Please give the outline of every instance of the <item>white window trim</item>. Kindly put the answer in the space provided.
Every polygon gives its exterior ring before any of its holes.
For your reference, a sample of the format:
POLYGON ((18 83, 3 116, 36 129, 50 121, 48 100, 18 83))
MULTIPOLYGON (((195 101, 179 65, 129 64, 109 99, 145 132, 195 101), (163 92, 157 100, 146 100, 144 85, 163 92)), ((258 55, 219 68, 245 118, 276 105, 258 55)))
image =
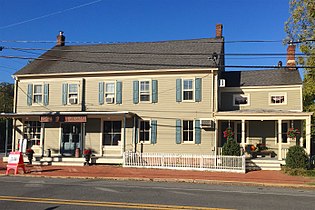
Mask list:
POLYGON ((104 84, 104 104, 110 105, 111 104, 115 104, 116 102, 116 81, 105 81, 104 84), (107 92, 106 89, 106 84, 110 84, 108 83, 113 83, 114 85, 114 92, 107 92), (109 98, 105 95, 108 94, 106 93, 113 94, 114 102, 112 103, 106 103, 106 98, 109 98))
POLYGON ((139 143, 146 144, 151 144, 151 119, 142 119, 138 122, 138 126, 139 130, 138 131, 139 143), (150 130, 149 131, 149 140, 147 141, 141 141, 140 138, 140 125, 141 121, 149 121, 150 130))
MULTIPOLYGON (((44 102, 44 83, 35 83, 31 84, 33 85, 32 100, 32 105, 35 106, 42 106, 44 102), (41 85, 42 89, 41 93, 42 99, 41 103, 38 103, 34 101, 35 97, 35 89, 35 85, 41 85)), ((40 95, 38 94, 36 94, 36 95, 40 95)))
POLYGON ((139 94, 139 103, 152 103, 152 80, 150 79, 141 79, 143 80, 139 80, 139 88, 138 86, 139 94), (149 82, 149 94, 150 100, 148 101, 141 101, 141 82, 149 82))
POLYGON ((273 93, 269 93, 269 98, 268 96, 269 104, 269 105, 276 106, 283 105, 287 105, 287 93, 285 92, 275 92, 273 93), (274 96, 284 96, 284 102, 282 103, 272 103, 271 101, 271 97, 274 96))
POLYGON ((250 104, 250 94, 248 93, 244 94, 233 94, 233 106, 237 107, 244 106, 249 106, 250 104), (247 97, 247 104, 235 104, 235 98, 238 96, 247 97))
MULTIPOLYGON (((277 143, 278 137, 278 122, 276 122, 275 125, 275 145, 278 145, 278 141, 277 143)), ((287 136, 287 141, 286 143, 282 142, 282 138, 281 141, 282 145, 289 145, 292 140, 292 138, 288 137, 287 136)), ((285 123, 288 125, 287 127, 289 130, 290 126, 290 121, 286 120, 284 120, 283 119, 282 124, 285 123)))
POLYGON ((181 125, 181 137, 182 135, 181 140, 182 144, 186 144, 188 145, 195 144, 195 139, 196 141, 195 136, 195 120, 185 119, 183 119, 181 123, 182 127, 181 125), (184 121, 193 121, 193 141, 184 141, 184 121))
POLYGON ((67 85, 68 83, 67 96, 67 105, 73 106, 81 104, 80 103, 80 96, 79 98, 80 94, 79 95, 80 91, 80 83, 76 82, 68 82, 67 85), (71 95, 70 90, 70 85, 74 85, 73 84, 77 85, 77 102, 76 104, 72 104, 69 102, 70 98, 70 93, 71 95))
POLYGON ((182 102, 195 102, 195 79, 197 78, 182 78, 182 94, 181 92, 182 96, 182 102), (184 90, 185 92, 184 85, 184 81, 187 80, 192 80, 192 90, 193 96, 191 100, 185 100, 184 97, 184 90))
POLYGON ((44 124, 39 121, 35 120, 24 120, 23 123, 23 131, 21 137, 23 140, 24 138, 25 133, 24 131, 25 127, 25 123, 28 122, 39 122, 40 126, 40 130, 39 135, 40 133, 40 138, 38 139, 34 138, 36 139, 30 139, 26 138, 30 141, 39 141, 40 144, 39 145, 37 144, 32 145, 32 148, 41 147, 42 147, 42 141, 44 133, 44 124))

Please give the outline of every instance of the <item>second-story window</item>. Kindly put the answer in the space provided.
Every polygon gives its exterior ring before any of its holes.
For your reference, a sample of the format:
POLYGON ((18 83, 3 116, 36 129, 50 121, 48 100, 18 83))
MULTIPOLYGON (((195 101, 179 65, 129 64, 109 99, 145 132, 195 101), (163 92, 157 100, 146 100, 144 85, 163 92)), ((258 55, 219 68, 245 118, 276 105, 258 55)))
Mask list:
POLYGON ((34 86, 33 91, 34 89, 33 96, 33 102, 38 104, 42 104, 43 102, 43 86, 40 84, 34 84, 34 86))
POLYGON ((140 81, 140 101, 143 102, 149 102, 150 100, 150 81, 140 81))
POLYGON ((270 99, 269 104, 271 105, 286 104, 286 93, 271 93, 270 95, 269 93, 269 97, 270 99))
POLYGON ((249 105, 249 94, 234 94, 233 97, 233 106, 244 106, 249 105))
POLYGON ((115 99, 115 82, 106 82, 105 85, 105 100, 107 104, 114 103, 115 99))
POLYGON ((78 104, 78 84, 69 84, 68 91, 68 100, 69 104, 78 104))
POLYGON ((193 100, 194 98, 194 94, 193 96, 194 90, 193 79, 184 79, 183 82, 183 98, 184 102, 186 100, 193 100))

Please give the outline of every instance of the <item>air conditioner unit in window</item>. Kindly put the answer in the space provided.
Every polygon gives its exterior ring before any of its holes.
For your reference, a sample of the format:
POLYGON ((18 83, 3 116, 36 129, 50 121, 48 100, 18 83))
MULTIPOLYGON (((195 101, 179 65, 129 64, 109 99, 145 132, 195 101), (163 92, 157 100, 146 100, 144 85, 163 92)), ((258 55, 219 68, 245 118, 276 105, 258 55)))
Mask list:
POLYGON ((114 102, 114 97, 106 97, 106 103, 109 104, 113 104, 114 102))
POLYGON ((214 128, 214 121, 210 119, 201 119, 200 127, 203 128, 214 128))
POLYGON ((219 87, 225 87, 225 79, 220 79, 219 82, 219 87))
POLYGON ((69 103, 72 104, 77 104, 78 101, 77 98, 69 98, 69 103))

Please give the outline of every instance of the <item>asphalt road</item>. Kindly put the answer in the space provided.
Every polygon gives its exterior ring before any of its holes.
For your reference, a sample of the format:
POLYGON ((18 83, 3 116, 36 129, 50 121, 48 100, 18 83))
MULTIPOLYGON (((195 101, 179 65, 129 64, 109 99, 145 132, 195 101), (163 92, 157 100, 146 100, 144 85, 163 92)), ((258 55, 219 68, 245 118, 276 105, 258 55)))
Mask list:
POLYGON ((0 209, 21 209, 26 210, 43 209, 47 210, 82 209, 199 209, 266 209, 270 210, 274 209, 278 210, 285 209, 315 209, 315 190, 283 188, 223 185, 216 185, 185 183, 148 182, 132 181, 112 181, 92 179, 66 179, 2 176, 0 179, 0 209))

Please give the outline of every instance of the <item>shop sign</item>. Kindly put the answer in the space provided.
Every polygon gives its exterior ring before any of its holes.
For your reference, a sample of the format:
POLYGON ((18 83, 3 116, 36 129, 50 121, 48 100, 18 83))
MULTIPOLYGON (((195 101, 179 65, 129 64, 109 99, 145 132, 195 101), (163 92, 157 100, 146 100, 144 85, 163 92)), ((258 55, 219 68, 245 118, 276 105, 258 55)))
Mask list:
POLYGON ((51 122, 57 122, 55 123, 62 122, 75 122, 80 123, 87 122, 87 117, 85 116, 40 116, 40 122, 48 123, 51 122))

